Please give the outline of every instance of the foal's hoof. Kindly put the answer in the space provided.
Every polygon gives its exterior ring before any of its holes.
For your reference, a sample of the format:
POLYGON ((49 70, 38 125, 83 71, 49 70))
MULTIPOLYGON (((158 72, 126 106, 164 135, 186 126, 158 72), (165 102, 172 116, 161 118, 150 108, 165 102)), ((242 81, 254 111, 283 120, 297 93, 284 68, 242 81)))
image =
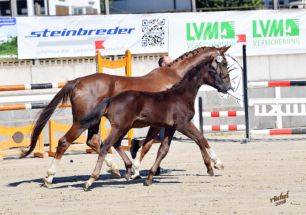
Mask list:
POLYGON ((146 180, 144 184, 145 186, 149 186, 152 185, 152 181, 148 180, 146 180))
POLYGON ((130 174, 126 173, 125 174, 124 176, 127 181, 130 181, 131 177, 130 174))
POLYGON ((220 164, 217 163, 215 165, 214 163, 214 168, 220 170, 224 170, 224 167, 222 163, 218 163, 220 164))
POLYGON ((90 186, 90 184, 86 181, 84 185, 84 191, 88 191, 87 190, 90 186))
POLYGON ((213 170, 209 171, 208 169, 207 173, 211 176, 214 176, 214 171, 213 170))
POLYGON ((43 186, 47 188, 52 188, 52 182, 50 182, 45 178, 43 178, 42 183, 43 181, 43 186))
POLYGON ((118 169, 114 170, 115 169, 111 169, 110 172, 114 177, 121 178, 121 175, 118 169))
POLYGON ((131 179, 134 180, 141 179, 141 176, 139 174, 135 174, 131 176, 131 179))

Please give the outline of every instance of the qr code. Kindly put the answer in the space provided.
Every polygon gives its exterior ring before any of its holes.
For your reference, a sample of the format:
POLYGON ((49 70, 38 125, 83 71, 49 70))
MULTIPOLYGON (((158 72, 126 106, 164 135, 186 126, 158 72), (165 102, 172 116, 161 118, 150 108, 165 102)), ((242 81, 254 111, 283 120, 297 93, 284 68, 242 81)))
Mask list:
POLYGON ((151 19, 149 20, 145 19, 143 20, 142 21, 142 30, 143 34, 142 39, 142 45, 143 47, 150 46, 161 46, 165 45, 165 19, 151 19))

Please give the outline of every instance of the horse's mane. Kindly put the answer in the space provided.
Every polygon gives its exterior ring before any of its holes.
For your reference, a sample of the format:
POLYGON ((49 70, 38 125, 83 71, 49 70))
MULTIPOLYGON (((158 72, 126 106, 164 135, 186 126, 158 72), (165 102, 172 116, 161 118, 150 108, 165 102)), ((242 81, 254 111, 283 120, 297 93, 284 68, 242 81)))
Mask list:
POLYGON ((180 56, 171 62, 168 66, 170 67, 174 64, 178 62, 183 60, 188 57, 192 54, 193 55, 198 54, 198 53, 206 48, 212 48, 212 49, 216 47, 208 47, 202 46, 204 47, 200 47, 193 50, 185 53, 180 56))
POLYGON ((210 61, 211 60, 211 56, 207 59, 209 60, 203 61, 201 62, 189 70, 187 72, 181 79, 180 81, 173 85, 170 89, 174 89, 181 85, 184 80, 188 78, 193 70, 196 69, 202 65, 210 61))

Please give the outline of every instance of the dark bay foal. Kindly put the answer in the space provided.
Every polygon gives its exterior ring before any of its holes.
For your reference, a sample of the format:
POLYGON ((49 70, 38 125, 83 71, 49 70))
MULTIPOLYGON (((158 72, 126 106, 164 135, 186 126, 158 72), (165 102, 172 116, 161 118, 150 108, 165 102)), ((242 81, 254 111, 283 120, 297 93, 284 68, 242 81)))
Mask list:
MULTIPOLYGON (((226 60, 219 53, 205 59, 199 64, 187 72, 183 78, 169 90, 156 93, 139 91, 125 91, 111 98, 103 100, 87 115, 80 119, 80 123, 84 128, 88 128, 98 121, 103 116, 107 117, 110 121, 111 125, 111 132, 101 145, 99 156, 96 166, 89 180, 85 184, 84 190, 87 190, 90 185, 98 178, 107 152, 113 145, 116 149, 120 145, 123 138, 136 121, 150 126, 159 127, 165 127, 165 133, 164 140, 160 146, 155 164, 151 169, 147 179, 144 185, 151 185, 153 177, 162 160, 168 152, 171 141, 175 131, 177 130, 195 141, 198 145, 201 151, 204 162, 207 168, 208 174, 213 175, 213 170, 210 163, 210 160, 205 149, 204 137, 189 124, 194 115, 194 101, 200 86, 204 83, 214 87, 225 94, 231 87, 228 80, 222 81, 229 78, 226 60)), ((125 163, 126 169, 125 178, 129 181, 131 174, 132 163, 124 152, 122 157, 125 163)))

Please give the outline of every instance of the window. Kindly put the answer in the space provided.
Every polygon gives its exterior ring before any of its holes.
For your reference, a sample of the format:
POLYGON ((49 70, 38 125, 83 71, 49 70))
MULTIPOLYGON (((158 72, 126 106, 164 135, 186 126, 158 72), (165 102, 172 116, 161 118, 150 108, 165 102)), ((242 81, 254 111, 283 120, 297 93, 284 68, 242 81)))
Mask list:
POLYGON ((0 0, 0 16, 9 16, 11 15, 10 2, 9 0, 0 0))
POLYGON ((46 14, 45 9, 45 1, 43 0, 34 0, 34 11, 35 15, 44 15, 46 14), (40 12, 40 14, 37 14, 36 8, 37 6, 40 12))
POLYGON ((87 7, 89 6, 85 7, 73 7, 73 14, 76 15, 80 15, 85 14, 89 15, 94 14, 93 8, 91 6, 87 7))
POLYGON ((73 14, 76 15, 82 15, 83 13, 83 8, 81 7, 74 7, 73 10, 73 14))
POLYGON ((17 11, 17 15, 21 15, 25 16, 23 15, 28 15, 27 2, 26 0, 17 0, 16 3, 17 11))

